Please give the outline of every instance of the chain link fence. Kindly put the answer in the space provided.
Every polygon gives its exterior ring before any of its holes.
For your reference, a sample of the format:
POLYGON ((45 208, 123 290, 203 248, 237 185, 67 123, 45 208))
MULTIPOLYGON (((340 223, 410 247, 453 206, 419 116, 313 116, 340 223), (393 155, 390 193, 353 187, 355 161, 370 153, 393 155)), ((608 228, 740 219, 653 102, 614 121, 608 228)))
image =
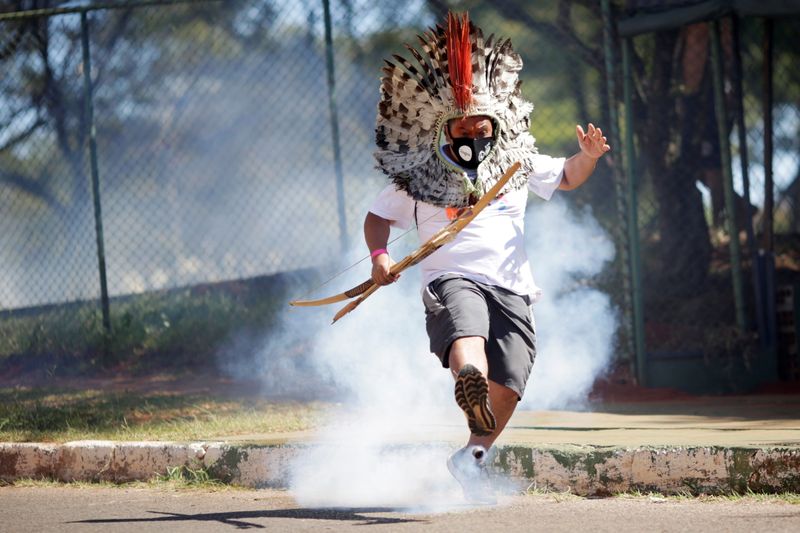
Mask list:
MULTIPOLYGON (((86 28, 79 8, 71 13, 39 13, 0 21, 0 201, 0 356, 100 353, 104 347, 139 350, 150 332, 163 330, 177 318, 170 295, 187 296, 181 305, 199 311, 189 300, 221 286, 235 300, 256 281, 324 266, 328 276, 350 249, 365 251, 360 228, 368 205, 387 180, 373 167, 374 129, 381 61, 415 40, 415 35, 441 20, 448 7, 469 10, 485 31, 511 37, 525 62, 523 89, 527 97, 537 104, 532 126, 542 152, 565 156, 575 152, 574 123, 601 122, 605 107, 595 87, 602 78, 600 45, 587 44, 602 31, 590 8, 575 7, 586 36, 571 36, 572 21, 560 21, 556 4, 536 6, 510 0, 493 5, 475 3, 330 1, 330 42, 326 42, 325 1, 240 0, 223 2, 130 2, 108 9, 85 10, 86 28), (89 46, 101 217, 95 218, 90 149, 92 127, 86 103, 82 33, 89 46), (112 339, 101 328, 96 220, 102 223, 112 339)), ((600 191, 611 186, 610 174, 604 165, 588 189, 574 200, 613 213, 613 199, 600 191)), ((76 7, 73 2, 0 2, 0 11, 11 12, 34 8, 76 7)), ((261 296, 285 306, 285 282, 266 283, 261 296)), ((192 323, 199 333, 186 329, 187 342, 209 329, 199 318, 192 323)), ((220 319, 230 309, 225 298, 223 309, 204 320, 220 319)))
MULTIPOLYGON (((326 276, 363 251, 361 224, 368 205, 387 180, 373 167, 374 127, 381 62, 442 18, 447 9, 468 10, 484 31, 510 37, 524 61, 522 92, 536 104, 531 125, 541 153, 566 156, 575 152, 574 124, 610 125, 601 3, 481 2, 322 0, 311 2, 256 0, 121 3, 101 6, 55 1, 0 1, 0 13, 63 8, 0 19, 0 279, 0 358, 86 356, 118 351, 141 353, 151 350, 208 353, 230 327, 263 327, 287 301, 288 273, 323 271, 326 276), (110 307, 110 328, 102 325, 97 223, 101 223, 110 307), (91 142, 96 141, 98 197, 92 192, 91 142), (93 91, 87 107, 86 52, 90 54, 93 91)), ((733 150, 734 211, 742 237, 742 278, 747 327, 738 328, 720 146, 714 104, 711 25, 702 22, 631 38, 637 227, 642 266, 644 350, 654 358, 749 352, 756 343, 756 279, 744 229, 752 217, 757 240, 763 240, 765 224, 763 18, 741 18, 738 33, 728 17, 720 25, 729 139, 733 150), (735 35, 740 35, 750 213, 745 195, 735 93, 735 35)), ((792 285, 800 260, 796 238, 800 222, 798 135, 800 116, 796 18, 774 20, 774 230, 778 285, 792 285)), ((591 283, 611 294, 623 318, 618 340, 620 362, 633 360, 633 308, 627 244, 622 138, 588 183, 566 199, 579 208, 587 206, 618 243, 617 261, 591 283)), ((611 3, 613 23, 633 13, 629 8, 655 8, 665 2, 611 3)), ((621 109, 623 74, 612 75, 621 109)), ((614 33, 614 54, 620 58, 619 40, 614 33)))
MULTIPOLYGON (((715 22, 716 12, 703 21, 635 35, 631 39, 634 130, 637 143, 638 214, 642 269, 644 332, 651 383, 676 383, 666 374, 687 372, 677 380, 692 381, 691 372, 716 371, 735 381, 736 373, 775 377, 775 299, 779 286, 797 283, 796 191, 800 161, 800 85, 796 68, 798 56, 792 44, 800 36, 797 16, 777 18, 723 16, 715 22), (765 140, 770 121, 766 108, 772 111, 774 207, 765 202, 771 188, 766 178, 765 140), (767 65, 766 37, 771 25, 773 68, 767 65), (769 70, 775 88, 769 97, 765 82, 769 70), (719 58, 719 83, 715 84, 715 53, 719 58)), ((797 352, 779 356, 784 367, 797 366, 797 352)), ((642 10, 665 9, 670 2, 640 2, 642 10)), ((782 377, 797 379, 795 372, 784 371, 782 377)))
MULTIPOLYGON (((800 57, 793 44, 800 38, 800 17, 770 20, 744 19, 741 30, 743 46, 744 126, 751 202, 755 207, 754 223, 758 248, 774 251, 775 281, 768 296, 774 298, 775 336, 777 343, 778 377, 787 380, 800 381, 800 351, 797 338, 800 327, 798 272, 800 265, 800 173, 800 73, 797 68, 800 57), (774 97, 765 93, 766 68, 772 70, 769 83, 774 97), (771 202, 765 201, 770 182, 774 183, 771 202), (768 163, 765 157, 766 143, 772 156, 768 163), (767 122, 773 124, 767 144, 767 122), (771 173, 771 180, 767 181, 765 172, 771 173)), ((743 191, 743 172, 734 166, 734 182, 737 192, 743 191)), ((733 143, 735 153, 743 153, 738 135, 733 143)))

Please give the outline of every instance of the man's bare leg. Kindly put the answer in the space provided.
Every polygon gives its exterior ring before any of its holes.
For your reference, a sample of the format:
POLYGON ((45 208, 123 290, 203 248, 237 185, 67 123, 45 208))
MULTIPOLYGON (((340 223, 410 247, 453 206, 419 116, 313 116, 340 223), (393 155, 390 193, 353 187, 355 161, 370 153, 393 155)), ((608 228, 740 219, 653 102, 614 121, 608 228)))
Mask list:
POLYGON ((478 436, 471 434, 468 442, 468 446, 475 445, 479 445, 488 450, 499 436, 510 419, 518 403, 518 394, 511 389, 493 381, 489 380, 489 395, 491 407, 496 419, 496 427, 492 434, 485 436, 478 436))
POLYGON ((449 366, 455 378, 466 363, 476 367, 484 376, 488 376, 488 364, 485 349, 485 338, 478 336, 462 337, 455 340, 450 347, 449 362, 449 366))
POLYGON ((475 367, 486 377, 489 384, 489 401, 496 420, 496 428, 490 435, 480 436, 471 434, 468 445, 481 445, 488 450, 503 430, 513 413, 518 403, 518 396, 513 390, 488 379, 488 364, 485 349, 485 340, 481 337, 462 337, 453 342, 450 349, 449 364, 454 377, 460 372, 464 365, 469 364, 475 367))
MULTIPOLYGON (((472 367, 463 378, 470 380, 474 387, 476 373, 480 372, 481 376, 486 379, 486 383, 479 386, 481 397, 485 399, 488 391, 488 401, 494 419, 493 424, 475 423, 478 417, 477 411, 471 412, 461 405, 467 415, 471 431, 469 440, 466 446, 455 452, 448 458, 447 465, 450 472, 461 485, 466 499, 472 503, 495 504, 497 501, 486 466, 486 452, 503 430, 514 411, 518 399, 513 390, 488 380, 488 366, 485 348, 485 340, 481 337, 464 337, 455 341, 451 347, 449 358, 449 365, 456 380, 456 401, 461 404, 459 393, 459 375, 466 364, 472 367), (490 434, 479 436, 472 432, 473 425, 482 432, 487 428, 494 428, 490 434)), ((466 391, 466 382, 461 383, 461 392, 466 391)), ((484 411, 480 410, 481 421, 485 421, 484 411)))

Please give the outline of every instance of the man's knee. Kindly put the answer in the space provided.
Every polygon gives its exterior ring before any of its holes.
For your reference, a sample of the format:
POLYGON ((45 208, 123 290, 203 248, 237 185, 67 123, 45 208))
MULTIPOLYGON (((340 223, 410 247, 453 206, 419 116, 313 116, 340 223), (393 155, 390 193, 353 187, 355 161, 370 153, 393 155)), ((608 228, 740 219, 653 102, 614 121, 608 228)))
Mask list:
POLYGON ((467 352, 484 352, 486 340, 480 336, 469 336, 467 337, 461 337, 456 339, 451 345, 450 352, 456 351, 460 353, 467 352))
POLYGON ((487 369, 485 346, 486 341, 483 337, 477 336, 471 336, 469 337, 461 337, 455 340, 450 346, 448 353, 448 365, 453 373, 456 375, 464 364, 471 364, 477 367, 486 375, 487 369))

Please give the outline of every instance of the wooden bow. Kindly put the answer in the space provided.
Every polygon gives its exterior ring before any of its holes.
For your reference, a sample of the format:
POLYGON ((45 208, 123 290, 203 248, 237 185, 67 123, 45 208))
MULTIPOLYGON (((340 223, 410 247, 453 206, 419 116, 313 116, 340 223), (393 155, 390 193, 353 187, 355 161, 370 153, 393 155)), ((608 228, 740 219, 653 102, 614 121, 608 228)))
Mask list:
MULTIPOLYGON (((520 163, 516 162, 510 167, 491 189, 482 196, 474 206, 467 208, 455 219, 446 226, 438 231, 427 241, 414 251, 392 266, 390 270, 391 274, 396 275, 408 268, 415 265, 449 242, 481 212, 498 194, 520 167, 520 163)), ((333 324, 342 317, 353 310, 380 287, 370 278, 362 283, 342 293, 325 298, 314 300, 296 300, 288 303, 293 306, 320 306, 347 300, 353 298, 358 297, 338 311, 333 319, 333 324)))

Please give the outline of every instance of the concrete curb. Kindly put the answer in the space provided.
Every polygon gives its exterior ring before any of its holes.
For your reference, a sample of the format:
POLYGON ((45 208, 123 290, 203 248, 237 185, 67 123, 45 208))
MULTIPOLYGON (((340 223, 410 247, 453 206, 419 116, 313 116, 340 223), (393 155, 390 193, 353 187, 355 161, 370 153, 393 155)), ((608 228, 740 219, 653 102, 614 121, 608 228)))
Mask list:
MULTIPOLYGON (((605 495, 636 490, 669 493, 688 491, 693 493, 764 492, 800 492, 800 447, 644 447, 634 448, 575 446, 539 447, 505 445, 497 448, 492 465, 496 471, 532 486, 583 495, 605 495)), ((299 451, 316 445, 267 445, 261 444, 141 442, 77 441, 62 444, 18 443, 0 443, 0 480, 10 482, 23 478, 50 479, 65 481, 101 481, 122 482, 151 479, 166 473, 168 468, 183 466, 206 471, 211 478, 247 487, 287 488, 291 460, 299 451)), ((407 446, 420 449, 431 446, 407 446)))

